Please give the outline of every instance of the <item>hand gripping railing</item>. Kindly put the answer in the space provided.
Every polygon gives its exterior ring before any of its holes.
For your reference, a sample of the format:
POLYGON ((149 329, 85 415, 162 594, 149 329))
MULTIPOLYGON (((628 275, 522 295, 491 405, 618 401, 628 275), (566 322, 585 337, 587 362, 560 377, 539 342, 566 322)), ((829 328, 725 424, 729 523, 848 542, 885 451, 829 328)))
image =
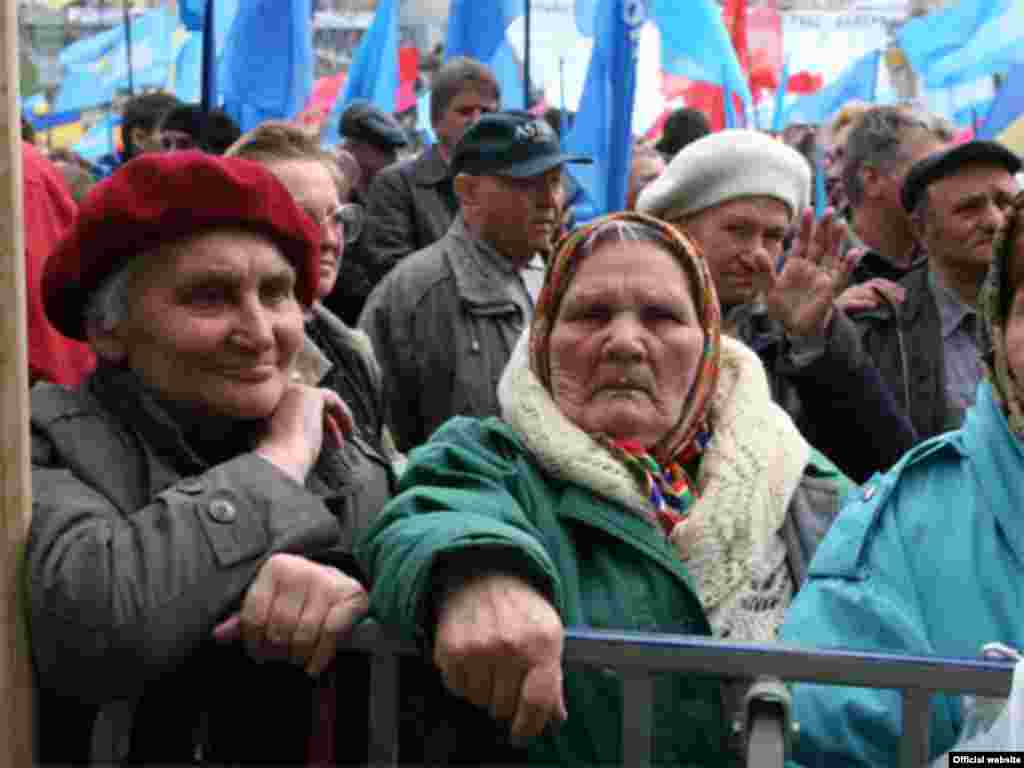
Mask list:
MULTIPOLYGON (((623 681, 623 765, 638 766, 650 764, 653 711, 653 676, 665 672, 691 672, 739 680, 762 681, 747 692, 747 705, 736 726, 745 732, 748 765, 767 766, 780 765, 794 726, 789 720, 789 707, 783 687, 772 683, 779 680, 901 690, 903 718, 899 765, 905 768, 922 768, 928 761, 930 696, 937 692, 1008 697, 1012 680, 1013 663, 966 659, 806 649, 778 644, 739 644, 692 636, 573 629, 566 633, 564 663, 616 668, 623 681)), ((371 654, 370 765, 380 767, 397 765, 398 723, 398 655, 418 653, 414 647, 400 642, 370 621, 356 628, 350 646, 371 654)))

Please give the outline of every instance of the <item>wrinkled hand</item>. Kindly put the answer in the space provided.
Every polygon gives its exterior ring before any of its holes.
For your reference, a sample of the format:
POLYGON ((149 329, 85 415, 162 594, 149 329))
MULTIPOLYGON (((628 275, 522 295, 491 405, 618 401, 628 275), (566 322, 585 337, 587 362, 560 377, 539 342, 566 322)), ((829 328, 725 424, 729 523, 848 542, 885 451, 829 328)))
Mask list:
POLYGON ((890 303, 896 306, 900 306, 906 298, 906 290, 899 284, 884 278, 874 278, 861 284, 852 286, 844 291, 836 300, 836 305, 847 313, 852 313, 876 309, 886 303, 890 303))
POLYGON ((815 221, 812 209, 807 209, 802 215, 799 233, 780 271, 762 254, 763 262, 755 265, 756 271, 755 283, 763 296, 769 316, 782 323, 788 335, 795 337, 820 336, 824 334, 831 318, 836 297, 846 285, 853 270, 864 252, 854 248, 843 255, 842 247, 847 234, 847 224, 837 218, 830 208, 820 221, 815 221))
POLYGON ((367 611, 368 597, 362 585, 336 568, 319 564, 299 556, 288 554, 278 554, 270 557, 262 567, 245 595, 240 612, 231 616, 214 629, 215 640, 226 643, 241 638, 251 658, 257 661, 282 660, 304 668, 310 676, 317 677, 333 659, 338 643, 367 611))
POLYGON ((499 574, 474 577, 455 591, 445 600, 440 610, 435 643, 434 661, 451 691, 485 710, 497 721, 510 722, 513 742, 522 743, 539 735, 550 720, 561 722, 568 718, 562 687, 563 624, 553 606, 531 586, 517 577, 499 574))
POLYGON ((321 452, 325 425, 332 435, 332 439, 339 443, 353 428, 353 419, 348 408, 339 396, 331 390, 306 386, 298 383, 292 383, 284 393, 276 409, 268 421, 266 433, 255 448, 257 453, 287 473, 300 484, 304 484, 307 475, 321 452))

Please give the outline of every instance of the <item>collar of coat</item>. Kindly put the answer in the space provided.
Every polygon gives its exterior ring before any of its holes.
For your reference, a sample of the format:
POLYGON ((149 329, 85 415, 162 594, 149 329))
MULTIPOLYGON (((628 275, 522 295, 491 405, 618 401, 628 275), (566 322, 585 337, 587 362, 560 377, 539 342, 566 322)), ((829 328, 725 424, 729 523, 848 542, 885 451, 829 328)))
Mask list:
MULTIPOLYGON (((810 457, 810 448, 783 410, 772 402, 767 377, 757 356, 739 341, 722 336, 719 383, 709 406, 713 437, 704 454, 697 483, 701 493, 687 521, 677 526, 669 539, 694 578, 704 609, 711 612, 750 584, 766 550, 784 522, 788 506, 810 457)), ((555 477, 579 484, 598 495, 618 503, 631 512, 647 516, 647 498, 627 468, 585 432, 568 420, 528 366, 528 330, 520 339, 498 386, 503 419, 512 426, 544 469, 555 477)))

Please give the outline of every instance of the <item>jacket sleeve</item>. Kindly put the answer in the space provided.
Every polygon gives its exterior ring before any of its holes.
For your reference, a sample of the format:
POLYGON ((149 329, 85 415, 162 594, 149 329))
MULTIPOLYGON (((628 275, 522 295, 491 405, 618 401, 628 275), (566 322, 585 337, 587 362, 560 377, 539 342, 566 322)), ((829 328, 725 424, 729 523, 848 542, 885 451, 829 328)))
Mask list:
MULTIPOLYGON (((45 434, 33 434, 33 514, 26 553, 32 647, 41 685, 95 703, 137 695, 148 682, 167 673, 209 639, 212 628, 239 607, 243 595, 264 562, 273 554, 283 552, 330 555, 340 538, 340 526, 321 500, 256 454, 243 454, 194 477, 186 478, 156 494, 137 509, 122 509, 87 479, 74 460, 65 460, 45 434)), ((110 472, 118 472, 117 451, 110 451, 110 472)), ((94 451, 104 443, 93 435, 94 451)), ((81 443, 88 450, 88 436, 81 443)))
MULTIPOLYGON (((420 442, 421 417, 419 348, 414 337, 416 321, 416 308, 401 300, 401 291, 392 278, 386 278, 372 293, 359 319, 359 328, 368 335, 380 370, 383 413, 398 452, 406 452, 420 442)), ((425 333, 437 332, 433 328, 420 329, 425 333)))
MULTIPOLYGON (((779 635, 785 644, 812 649, 834 649, 919 655, 935 655, 917 596, 919 592, 908 564, 912 558, 899 525, 899 497, 873 485, 872 490, 855 499, 840 514, 811 564, 808 580, 798 593, 779 635), (878 492, 870 503, 862 498, 878 492)), ((801 725, 794 758, 805 768, 836 767, 883 768, 897 764, 902 721, 901 698, 899 691, 810 684, 793 685, 794 717, 801 725)), ((932 698, 930 730, 930 755, 934 757, 951 748, 959 723, 959 706, 957 698, 938 694, 932 698)), ((876 483, 892 483, 888 476, 876 483)))
POLYGON ((377 283, 404 257, 418 249, 416 237, 412 197, 408 186, 409 182, 396 167, 381 172, 374 178, 367 195, 367 211, 366 230, 363 236, 363 247, 368 273, 373 284, 377 283))
POLYGON ((561 584, 553 561, 544 547, 542 534, 531 521, 524 492, 519 487, 527 464, 524 459, 509 458, 511 441, 479 420, 458 417, 445 424, 428 443, 411 453, 409 465, 401 479, 399 492, 357 547, 356 556, 372 584, 371 614, 424 646, 432 642, 430 614, 436 565, 466 553, 476 562, 481 551, 499 552, 502 571, 510 566, 541 588, 557 608, 562 609, 561 584))
POLYGON ((916 432, 860 343, 855 326, 843 312, 836 310, 823 354, 804 365, 782 364, 779 372, 789 377, 799 394, 802 410, 799 427, 810 442, 830 458, 856 482, 863 482, 876 472, 888 470, 908 450, 919 441, 916 432))

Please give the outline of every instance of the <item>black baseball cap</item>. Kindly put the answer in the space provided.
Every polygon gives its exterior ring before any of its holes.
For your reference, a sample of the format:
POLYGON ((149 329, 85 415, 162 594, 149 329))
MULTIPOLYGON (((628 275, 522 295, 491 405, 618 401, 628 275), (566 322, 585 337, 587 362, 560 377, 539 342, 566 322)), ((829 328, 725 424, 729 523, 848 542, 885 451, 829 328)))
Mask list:
POLYGON ((908 173, 901 190, 901 201, 905 211, 912 212, 917 206, 926 189, 933 183, 954 174, 964 165, 974 163, 1003 166, 1011 175, 1021 170, 1022 162, 1019 156, 998 142, 983 140, 973 140, 958 145, 952 148, 934 153, 917 162, 908 173))
POLYGON ((396 149, 410 144, 408 137, 396 119, 391 115, 367 101, 359 99, 352 102, 342 114, 339 124, 339 134, 343 137, 364 141, 372 145, 386 149, 396 149))
POLYGON ((558 136, 547 122, 525 112, 497 112, 481 116, 465 133, 455 148, 451 165, 452 174, 493 175, 520 178, 535 176, 564 163, 592 163, 590 158, 562 153, 558 136))

